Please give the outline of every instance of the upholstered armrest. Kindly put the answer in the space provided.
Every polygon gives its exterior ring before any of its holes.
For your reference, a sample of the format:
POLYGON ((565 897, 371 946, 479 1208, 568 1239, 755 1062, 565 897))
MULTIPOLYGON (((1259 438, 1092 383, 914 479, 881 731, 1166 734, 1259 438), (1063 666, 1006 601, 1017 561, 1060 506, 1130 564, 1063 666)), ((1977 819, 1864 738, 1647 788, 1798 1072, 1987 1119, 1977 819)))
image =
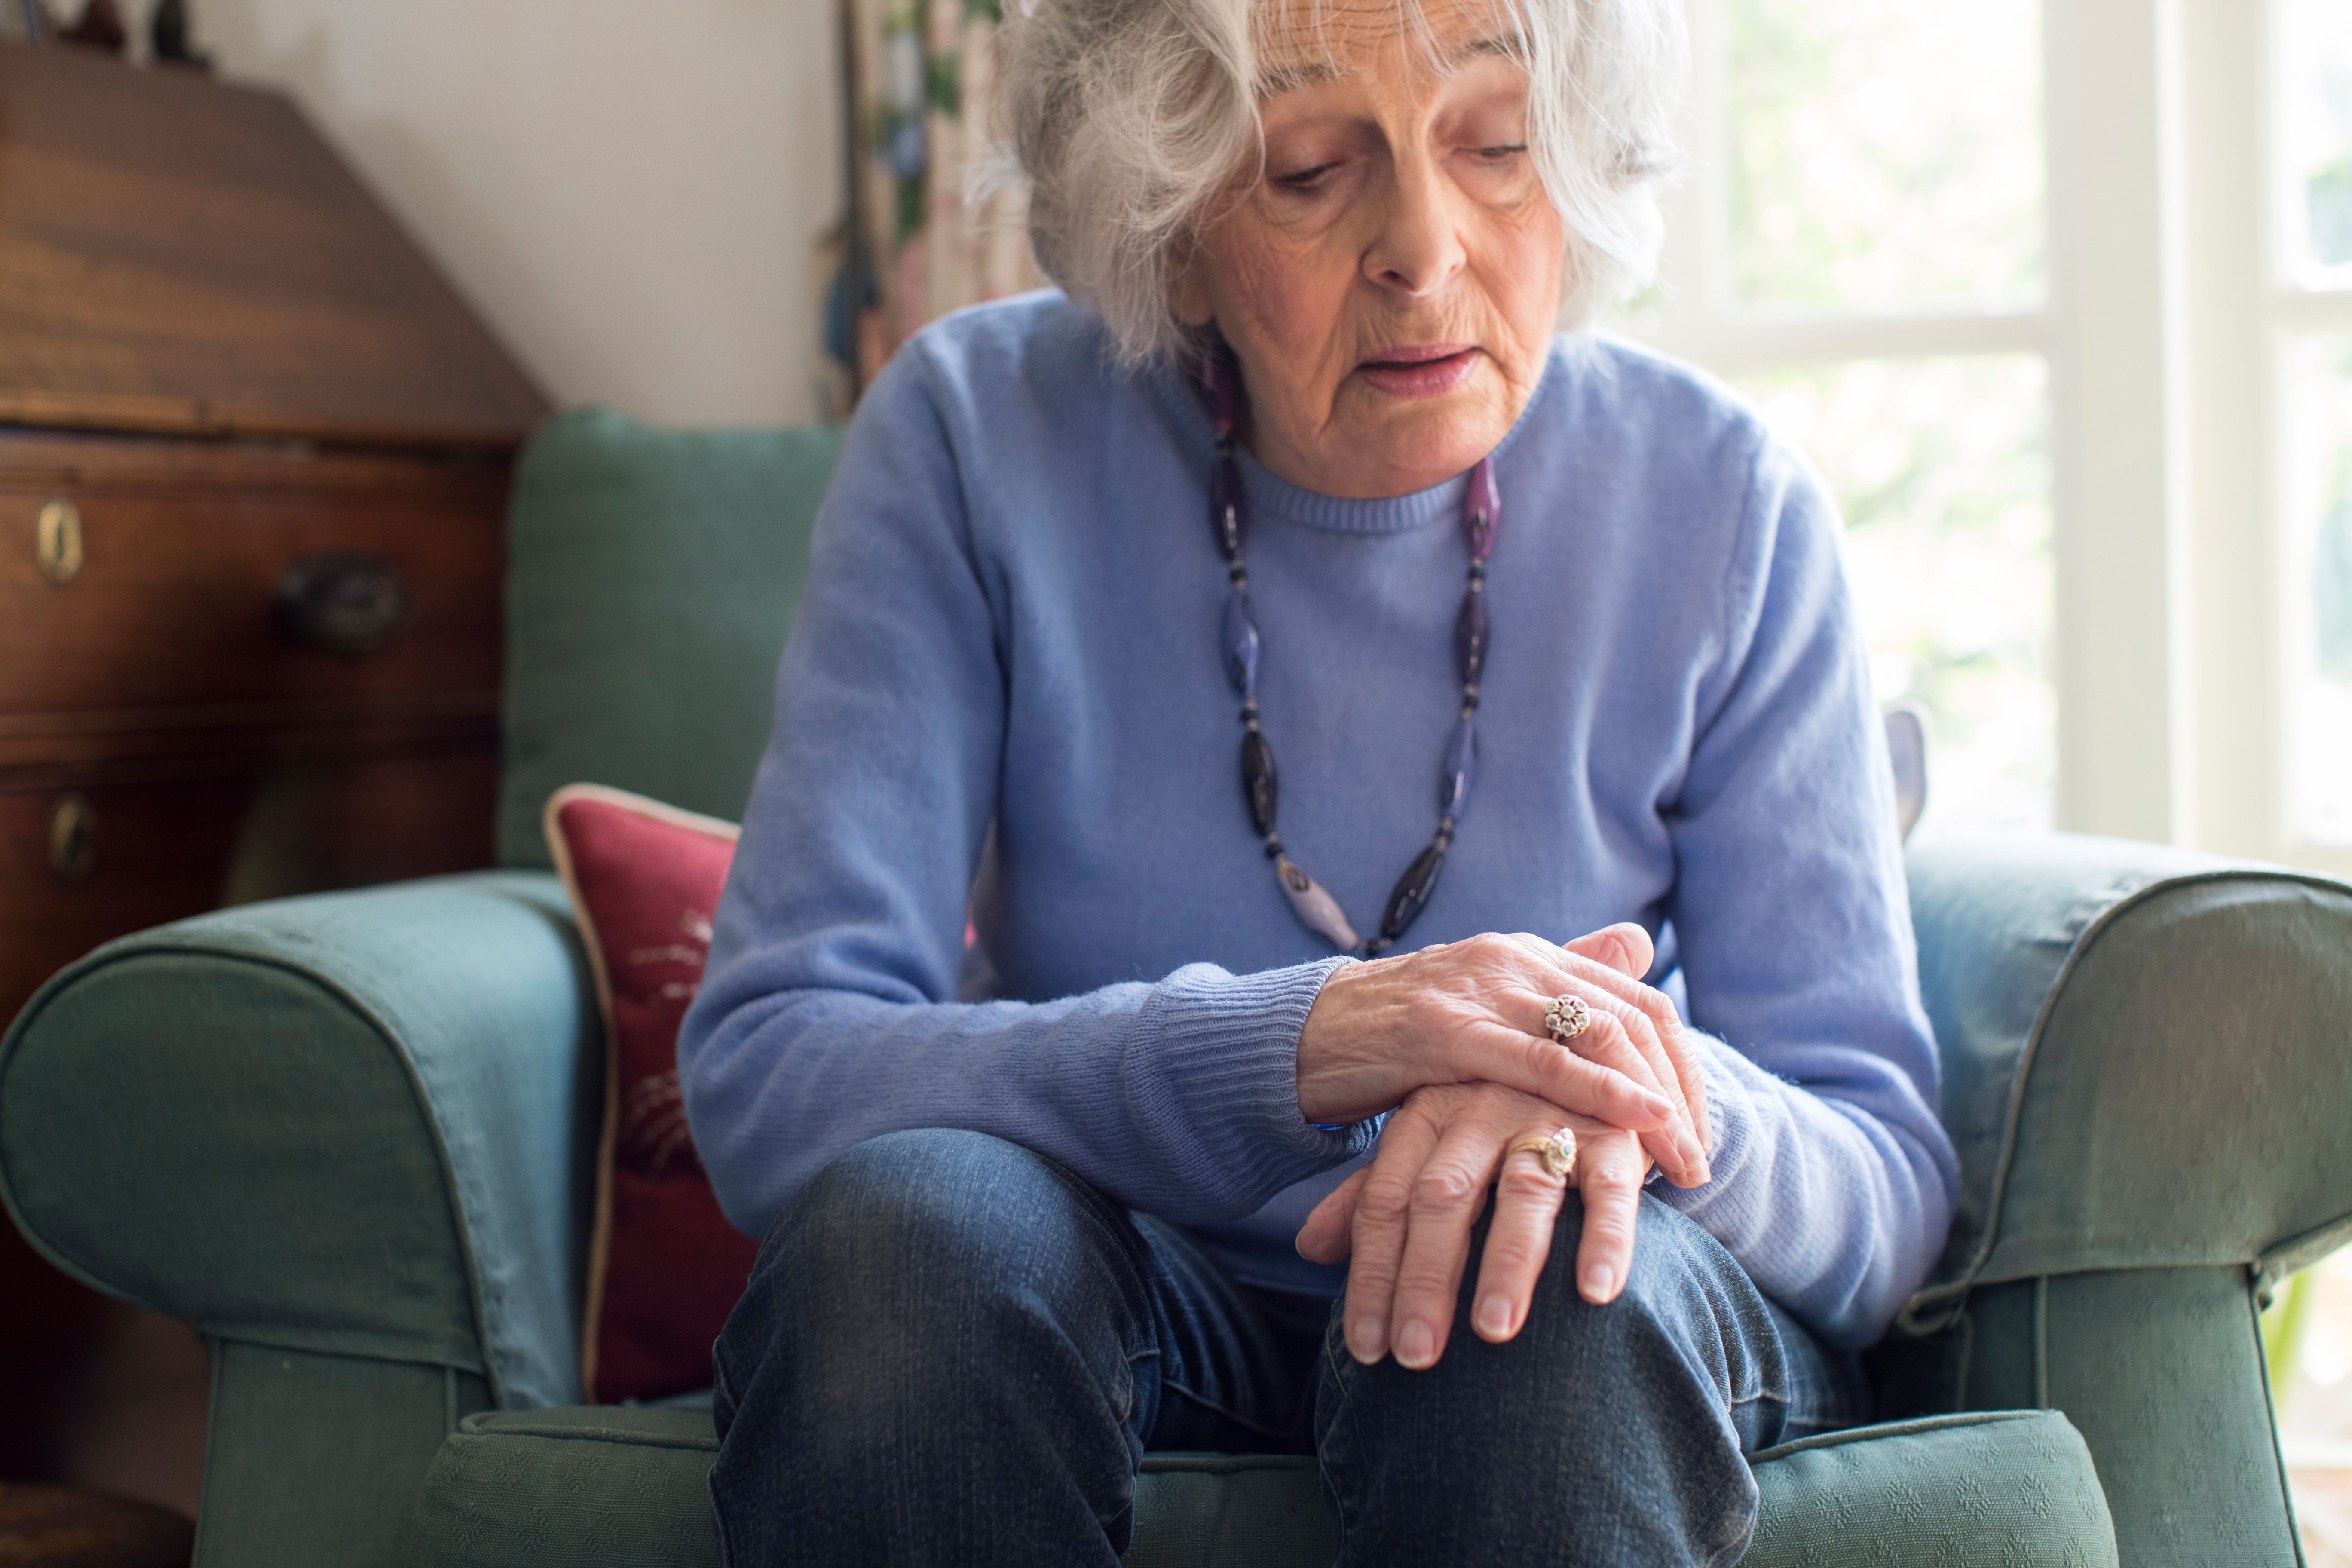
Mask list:
POLYGON ((1912 847, 1909 872, 1924 993, 1942 1052, 1944 1121, 1959 1149, 1963 1191, 1949 1243, 1930 1285, 1906 1308, 1906 1326, 1928 1330, 1971 1289, 2015 1279, 2092 1270, 2236 1265, 2283 1272, 2352 1237, 2352 889, 2329 879, 2118 840, 2053 836, 1933 839, 1912 847))
POLYGON ((424 1364, 478 1375, 499 1407, 564 1404, 577 1399, 577 1316, 593 1121, 602 1091, 594 1007, 560 884, 545 874, 503 872, 237 908, 149 931, 100 948, 43 988, 0 1046, 0 1197, 46 1255, 89 1284, 188 1321, 213 1339, 320 1355, 424 1364))

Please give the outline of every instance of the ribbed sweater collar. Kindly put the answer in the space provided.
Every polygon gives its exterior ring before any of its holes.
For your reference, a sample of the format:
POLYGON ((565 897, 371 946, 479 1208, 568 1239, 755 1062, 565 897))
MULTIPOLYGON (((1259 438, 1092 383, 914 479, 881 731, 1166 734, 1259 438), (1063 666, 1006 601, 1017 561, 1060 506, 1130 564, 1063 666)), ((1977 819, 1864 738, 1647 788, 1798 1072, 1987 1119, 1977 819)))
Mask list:
MULTIPOLYGON (((1244 447, 1238 454, 1244 491, 1254 514, 1277 517, 1302 526, 1334 532, 1373 535, 1404 531, 1457 517, 1468 479, 1465 474, 1424 489, 1395 497, 1367 500, 1332 497, 1289 482, 1268 470, 1244 447)), ((1215 436, 1199 391, 1178 367, 1159 361, 1146 374, 1155 393, 1169 408, 1205 467, 1213 454, 1215 436)), ((1563 345, 1557 341, 1548 353, 1544 372, 1528 405, 1491 454, 1498 462, 1536 419, 1538 409, 1562 378, 1563 345)))

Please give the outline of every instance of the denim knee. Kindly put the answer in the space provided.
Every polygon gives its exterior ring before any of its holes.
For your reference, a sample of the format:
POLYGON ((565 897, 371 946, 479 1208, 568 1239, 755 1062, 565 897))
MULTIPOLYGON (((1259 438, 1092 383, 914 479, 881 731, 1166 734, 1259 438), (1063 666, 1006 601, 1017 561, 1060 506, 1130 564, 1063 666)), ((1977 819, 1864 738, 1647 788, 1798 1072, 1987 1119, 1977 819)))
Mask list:
POLYGON ((1642 1196, 1632 1266, 1619 1296, 1601 1307, 1585 1301, 1576 1287, 1574 1268, 1582 1219, 1580 1198, 1570 1194, 1519 1341, 1526 1341, 1531 1372, 1571 1363, 1591 1368, 1649 1366, 1652 1380, 1674 1376, 1671 1367, 1712 1403, 1738 1405, 1776 1385, 1777 1334, 1760 1295, 1726 1250, 1696 1223, 1649 1194, 1642 1196))
POLYGON ((1685 1394, 1718 1408, 1754 1398, 1775 1381, 1771 1363, 1779 1342, 1760 1296, 1719 1243, 1691 1220, 1646 1194, 1642 1199, 1632 1267, 1618 1297, 1601 1306, 1586 1301, 1576 1287, 1574 1268, 1583 1216, 1580 1198, 1570 1192, 1523 1327, 1512 1340, 1497 1346, 1476 1338, 1468 1318, 1486 1225, 1477 1226, 1454 1329, 1437 1372, 1454 1363, 1454 1381, 1485 1384, 1478 1397, 1558 1413, 1600 1404, 1624 1410, 1623 1392, 1637 1384, 1658 1398, 1685 1394))
POLYGON ((763 1242, 751 1280, 718 1344, 714 1414, 721 1443, 709 1482, 722 1562, 925 1562, 952 1549, 962 1561, 999 1560, 1043 1542, 1063 1561, 1127 1544, 1135 1475, 1156 1389, 1144 1240, 1123 1211, 1055 1163, 1012 1143, 971 1132, 930 1130, 875 1138, 835 1159, 793 1197, 763 1242))
POLYGON ((715 1358, 723 1421, 766 1365, 790 1363, 789 1384, 836 1418, 859 1409, 886 1425, 900 1394, 919 1403, 935 1399, 985 1361, 1019 1360, 1025 1346, 1059 1338, 1066 1319, 1143 1310, 1133 1224, 1116 1206, 1040 1154, 986 1134, 953 1130, 919 1130, 886 1134, 858 1144, 822 1168, 787 1204, 764 1238, 745 1292, 721 1335, 715 1358))
POLYGON ((754 1288, 784 1278, 822 1278, 851 1285, 875 1273, 896 1274, 917 1258, 976 1289, 985 1289, 996 1276, 1023 1268, 1027 1223, 1058 1229, 1088 1223, 1076 1211, 1113 1212, 1102 1199, 1038 1153, 989 1134, 950 1129, 923 1129, 884 1134, 857 1144, 820 1169, 782 1208, 762 1243, 753 1275, 754 1288))
POLYGON ((1455 1559, 1503 1542, 1502 1559, 1709 1563, 1735 1558, 1752 1525, 1756 1496, 1733 1412, 1773 1381, 1779 1340, 1759 1293, 1716 1241, 1685 1217, 1649 1196, 1643 1198, 1633 1267, 1619 1297, 1598 1307, 1581 1299, 1573 1283, 1582 1205, 1570 1194, 1524 1326, 1510 1342, 1493 1345, 1476 1337, 1469 1321, 1485 1224, 1477 1228, 1454 1327, 1439 1363, 1418 1373, 1388 1360, 1369 1368, 1352 1362, 1334 1324, 1318 1410, 1318 1441, 1349 1564, 1455 1559))

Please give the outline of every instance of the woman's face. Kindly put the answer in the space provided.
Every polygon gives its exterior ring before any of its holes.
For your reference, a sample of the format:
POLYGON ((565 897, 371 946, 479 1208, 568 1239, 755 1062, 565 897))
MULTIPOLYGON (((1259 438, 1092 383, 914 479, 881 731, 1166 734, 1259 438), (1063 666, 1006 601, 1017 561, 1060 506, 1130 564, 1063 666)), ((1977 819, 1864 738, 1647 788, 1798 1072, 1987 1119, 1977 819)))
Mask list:
POLYGON ((1213 320, 1239 357, 1249 400, 1246 441, 1258 459, 1280 477, 1328 495, 1362 498, 1402 495, 1461 473, 1495 447, 1528 404, 1544 365, 1560 295, 1564 230, 1526 150, 1527 75, 1488 39, 1480 5, 1428 0, 1423 10, 1434 50, 1407 30, 1392 0, 1326 0, 1320 40, 1299 26, 1277 29, 1265 49, 1274 79, 1292 81, 1263 101, 1264 175, 1253 165, 1175 276, 1171 300, 1180 317, 1196 324, 1213 320))

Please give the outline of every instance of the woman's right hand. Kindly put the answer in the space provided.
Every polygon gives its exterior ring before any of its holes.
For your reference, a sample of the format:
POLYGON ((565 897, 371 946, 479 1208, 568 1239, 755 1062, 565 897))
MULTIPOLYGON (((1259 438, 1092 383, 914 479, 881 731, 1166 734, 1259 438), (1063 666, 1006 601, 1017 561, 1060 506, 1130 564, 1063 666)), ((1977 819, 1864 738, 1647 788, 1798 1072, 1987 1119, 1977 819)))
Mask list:
POLYGON ((1433 1366, 1444 1350, 1469 1256, 1473 1226, 1494 1192, 1493 1215, 1480 1264, 1472 1327, 1488 1342, 1506 1342, 1525 1324, 1549 1254, 1567 1188, 1575 1187, 1584 1202, 1573 1275, 1580 1296, 1597 1306, 1613 1300, 1630 1274, 1644 1162, 1633 1136, 1493 1083, 1416 1089, 1387 1123, 1373 1158, 1316 1206, 1297 1236, 1297 1251, 1312 1262, 1349 1265, 1342 1322, 1350 1354, 1369 1364, 1391 1351, 1409 1370, 1433 1366), (1577 1137, 1573 1168, 1564 1177, 1533 1156, 1511 1152, 1522 1138, 1549 1139, 1565 1127, 1577 1137))
POLYGON ((1301 1029, 1296 1067, 1299 1107, 1309 1122, 1357 1121, 1392 1109, 1417 1088, 1489 1080, 1639 1135, 1643 1150, 1679 1187, 1699 1186, 1709 1179, 1704 1084, 1696 1055, 1670 999, 1639 981, 1654 957, 1646 931, 1626 922, 1561 945, 1530 935, 1488 934, 1339 968, 1330 975, 1301 1029), (1563 994, 1582 997, 1592 1014, 1590 1027, 1564 1046, 1547 1037, 1543 1014, 1549 1000, 1563 994))

